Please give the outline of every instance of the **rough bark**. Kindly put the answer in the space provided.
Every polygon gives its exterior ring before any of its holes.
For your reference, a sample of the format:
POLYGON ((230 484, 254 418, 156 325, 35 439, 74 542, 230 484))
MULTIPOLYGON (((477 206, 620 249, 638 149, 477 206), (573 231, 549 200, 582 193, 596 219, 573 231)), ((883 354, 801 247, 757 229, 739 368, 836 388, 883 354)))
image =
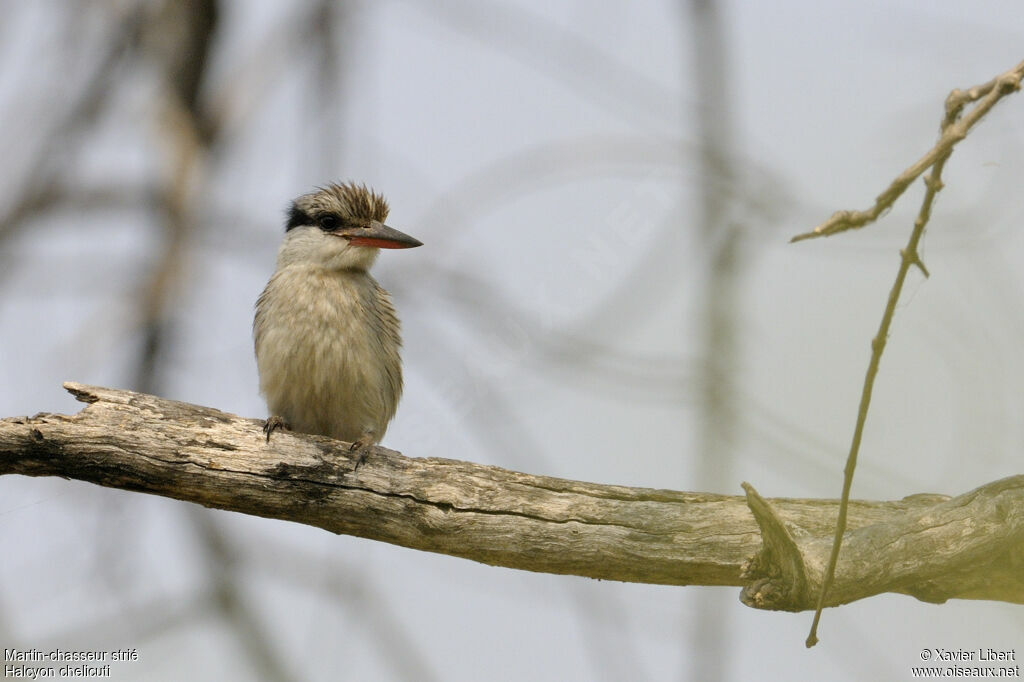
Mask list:
MULTIPOLYGON (((357 470, 346 443, 315 436, 277 431, 267 444, 259 421, 144 394, 68 383, 64 386, 87 405, 76 415, 45 414, 0 420, 0 474, 67 477, 116 488, 161 495, 211 507, 308 524, 329 530, 506 567, 615 580, 678 585, 741 585, 743 603, 760 608, 796 610, 812 609, 830 546, 838 503, 834 500, 763 499, 748 485, 746 497, 593 484, 526 474, 449 459, 415 459, 378 447, 357 470)), ((990 599, 1024 603, 1024 475, 997 481, 960 496, 918 495, 892 502, 851 501, 849 528, 828 605, 836 605, 884 592, 898 592, 936 603, 951 598, 990 599)))

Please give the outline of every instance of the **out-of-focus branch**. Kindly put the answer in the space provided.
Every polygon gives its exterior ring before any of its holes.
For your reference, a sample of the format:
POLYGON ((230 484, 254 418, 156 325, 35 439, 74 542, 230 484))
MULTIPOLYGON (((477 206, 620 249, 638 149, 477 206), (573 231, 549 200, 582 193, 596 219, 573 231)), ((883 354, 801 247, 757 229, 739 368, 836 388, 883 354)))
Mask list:
POLYGON ((207 64, 218 15, 217 3, 213 0, 189 0, 185 2, 165 2, 158 7, 155 15, 142 33, 142 48, 147 57, 159 65, 163 78, 157 130, 163 148, 165 169, 157 199, 163 236, 154 266, 147 270, 145 283, 139 287, 139 318, 145 340, 135 373, 134 385, 140 390, 155 391, 158 384, 157 369, 166 342, 169 304, 184 271, 185 257, 194 225, 192 210, 204 158, 213 140, 204 132, 207 128, 198 102, 198 92, 207 64))
MULTIPOLYGON (((135 373, 135 384, 142 390, 155 391, 161 382, 159 370, 173 335, 170 331, 173 305, 186 269, 187 255, 196 225, 195 206, 199 200, 205 161, 219 140, 218 129, 205 114, 198 95, 209 65, 220 9, 218 0, 167 0, 158 6, 143 35, 142 48, 147 57, 160 67, 162 96, 156 115, 158 140, 163 148, 164 174, 161 178, 157 204, 163 240, 139 293, 139 316, 144 338, 135 373)), ((202 545, 207 562, 216 612, 227 622, 257 677, 273 682, 286 682, 295 679, 274 645, 273 638, 239 587, 236 563, 225 535, 213 520, 193 509, 188 517, 202 545)))
MULTIPOLYGON (((735 136, 731 123, 732 79, 727 68, 729 47, 721 15, 721 3, 716 0, 685 0, 688 29, 685 42, 691 46, 692 74, 683 84, 682 92, 696 91, 694 136, 698 139, 697 173, 699 198, 691 219, 698 234, 707 268, 700 290, 700 348, 697 361, 699 394, 694 444, 697 455, 693 470, 700 484, 721 491, 730 481, 739 431, 736 396, 732 393, 738 361, 738 336, 741 282, 744 271, 745 229, 733 216, 737 202, 731 145, 735 136)), ((728 659, 728 612, 720 608, 718 601, 705 594, 696 600, 690 617, 697 648, 707 654, 690 659, 689 677, 696 679, 724 679, 728 659)))
POLYGON ((624 60, 618 59, 615 54, 579 37, 576 31, 560 27, 525 9, 504 3, 483 4, 462 0, 452 0, 443 4, 414 2, 408 5, 424 12, 432 20, 443 22, 473 39, 480 41, 486 49, 501 52, 539 70, 543 77, 556 80, 566 88, 594 102, 610 113, 618 115, 632 125, 641 125, 647 129, 672 128, 672 120, 665 114, 672 111, 673 99, 672 92, 641 71, 633 68, 624 60))
POLYGON ((20 172, 23 190, 17 194, 18 199, 0 217, 0 239, 4 238, 36 213, 53 207, 60 183, 58 177, 61 167, 53 165, 52 160, 63 156, 55 153, 56 149, 65 152, 71 138, 91 124, 102 105, 109 97, 110 90, 116 82, 114 67, 135 42, 144 23, 144 13, 141 8, 130 7, 123 12, 109 32, 111 38, 78 96, 71 101, 52 126, 44 147, 36 156, 32 167, 20 172))
MULTIPOLYGON (((836 501, 774 499, 769 512, 752 503, 760 523, 769 518, 793 538, 802 563, 802 581, 783 582, 796 573, 777 570, 776 552, 761 553, 761 534, 744 497, 594 484, 525 474, 455 460, 410 458, 378 447, 357 471, 347 444, 316 436, 278 432, 268 445, 258 422, 207 408, 127 391, 69 384, 67 388, 89 405, 76 415, 44 415, 0 420, 0 473, 67 477, 123 489, 157 494, 213 507, 307 524, 328 530, 512 568, 626 581, 681 585, 741 585, 748 588, 748 604, 765 608, 795 610, 811 608, 834 523, 836 501)), ((851 502, 848 542, 862 553, 849 552, 840 565, 830 606, 892 590, 935 602, 953 598, 996 599, 1024 604, 1024 585, 1019 568, 1024 558, 1024 475, 989 484, 952 500, 941 496, 915 496, 898 502, 851 502)))

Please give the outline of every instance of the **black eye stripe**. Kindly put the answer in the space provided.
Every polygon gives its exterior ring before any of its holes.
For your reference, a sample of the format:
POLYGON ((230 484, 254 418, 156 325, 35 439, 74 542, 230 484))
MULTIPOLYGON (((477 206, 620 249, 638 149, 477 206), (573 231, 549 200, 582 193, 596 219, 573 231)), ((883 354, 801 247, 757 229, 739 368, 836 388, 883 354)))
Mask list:
POLYGON ((371 225, 366 224, 361 220, 355 220, 350 217, 345 217, 333 212, 308 212, 294 204, 289 208, 286 231, 303 226, 314 226, 326 232, 333 232, 343 228, 358 228, 371 229, 371 225))
POLYGON ((286 225, 286 231, 305 225, 312 225, 313 223, 308 214, 304 211, 293 204, 290 209, 288 215, 288 219, 286 225))

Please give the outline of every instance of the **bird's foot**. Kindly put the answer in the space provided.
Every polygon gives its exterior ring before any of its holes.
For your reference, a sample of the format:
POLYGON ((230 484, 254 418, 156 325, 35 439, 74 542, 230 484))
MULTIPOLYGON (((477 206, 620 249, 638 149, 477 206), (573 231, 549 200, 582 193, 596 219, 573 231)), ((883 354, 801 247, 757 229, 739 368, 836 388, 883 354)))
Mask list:
POLYGON ((266 435, 266 440, 269 444, 271 434, 278 429, 291 430, 291 426, 289 424, 284 418, 275 415, 268 418, 264 425, 263 430, 266 435))
POLYGON ((373 437, 367 434, 352 443, 349 449, 352 454, 356 456, 356 462, 353 471, 358 470, 359 466, 365 462, 374 443, 373 437))

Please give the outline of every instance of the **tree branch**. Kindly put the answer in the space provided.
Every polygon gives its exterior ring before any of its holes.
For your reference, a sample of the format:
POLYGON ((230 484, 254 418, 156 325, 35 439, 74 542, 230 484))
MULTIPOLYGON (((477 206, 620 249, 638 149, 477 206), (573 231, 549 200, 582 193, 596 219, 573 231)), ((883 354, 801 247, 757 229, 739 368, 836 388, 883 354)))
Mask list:
POLYGON ((1016 67, 986 83, 965 91, 953 90, 947 98, 939 140, 930 152, 899 176, 877 199, 873 208, 862 212, 840 211, 809 233, 794 237, 791 242, 857 228, 874 221, 898 199, 913 180, 930 167, 932 172, 925 180, 926 192, 906 248, 901 251, 901 262, 877 333, 871 344, 872 351, 862 391, 855 428, 845 467, 840 505, 831 552, 820 590, 816 608, 806 645, 811 648, 818 642, 817 631, 823 608, 827 605, 828 592, 831 588, 847 524, 847 507, 875 381, 898 302, 910 268, 916 265, 927 278, 930 274, 921 259, 918 248, 931 215, 932 205, 937 193, 943 188, 942 171, 956 144, 965 138, 969 130, 1005 95, 1020 90, 1024 72, 1024 61, 1016 67), (966 104, 979 102, 969 113, 961 118, 966 104))
POLYGON ((891 208, 893 204, 918 177, 941 160, 948 158, 956 144, 963 140, 971 129, 1005 96, 1021 89, 1021 82, 1024 78, 1024 60, 1012 69, 986 83, 965 90, 955 89, 948 96, 945 105, 945 118, 939 140, 926 154, 905 170, 877 197, 874 206, 865 210, 843 210, 835 212, 830 218, 809 232, 794 236, 790 241, 795 242, 834 234, 852 229, 857 229, 873 222, 891 208), (969 113, 959 118, 966 105, 973 102, 979 102, 969 113))
MULTIPOLYGON (((322 437, 279 432, 266 444, 259 421, 145 394, 69 383, 64 386, 88 406, 75 415, 46 414, 0 420, 0 474, 67 477, 121 489, 151 493, 212 507, 307 524, 333 531, 512 568, 663 585, 744 585, 744 603, 761 608, 795 610, 812 609, 834 530, 836 500, 762 499, 749 487, 745 497, 593 484, 526 474, 454 460, 409 458, 379 447, 356 472, 346 444, 322 437), (782 529, 789 539, 780 543, 774 535, 764 552, 758 522, 782 529)), ((832 606, 883 592, 901 592, 930 602, 959 597, 1024 602, 1024 475, 994 482, 957 498, 920 494, 897 502, 850 502, 848 542, 828 599, 832 606)))
MULTIPOLYGON (((921 500, 926 506, 890 516, 886 521, 861 527, 845 534, 844 552, 827 595, 825 606, 834 606, 884 592, 905 593, 926 602, 941 603, 950 598, 991 599, 1024 603, 1024 476, 1014 476, 990 483, 953 499, 934 495, 915 495, 902 501, 921 500)), ((826 535, 808 536, 790 532, 780 515, 748 485, 744 484, 751 507, 765 535, 765 549, 749 563, 743 576, 751 580, 740 595, 744 604, 759 608, 797 610, 816 608, 832 551, 832 539, 826 535)))

